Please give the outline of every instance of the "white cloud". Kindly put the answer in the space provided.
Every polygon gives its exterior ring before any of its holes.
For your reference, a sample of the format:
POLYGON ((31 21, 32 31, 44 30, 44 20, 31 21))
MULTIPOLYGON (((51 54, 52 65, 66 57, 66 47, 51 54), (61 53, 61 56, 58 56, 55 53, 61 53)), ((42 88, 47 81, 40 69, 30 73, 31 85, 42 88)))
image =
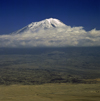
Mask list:
POLYGON ((4 35, 0 35, 0 47, 40 47, 44 46, 49 47, 55 46, 53 47, 71 46, 100 46, 100 30, 98 30, 94 29, 90 31, 86 31, 82 28, 84 27, 72 27, 68 26, 66 27, 47 29, 45 30, 43 29, 39 31, 33 33, 31 30, 29 30, 23 33, 19 34, 14 34, 4 35))

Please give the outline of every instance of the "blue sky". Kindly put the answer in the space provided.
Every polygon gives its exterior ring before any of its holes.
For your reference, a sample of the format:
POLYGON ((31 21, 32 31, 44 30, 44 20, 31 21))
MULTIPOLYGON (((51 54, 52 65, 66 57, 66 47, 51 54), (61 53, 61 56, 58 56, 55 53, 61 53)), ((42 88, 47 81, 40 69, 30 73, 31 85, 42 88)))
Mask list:
POLYGON ((88 31, 94 29, 92 28, 97 28, 95 29, 100 30, 100 0, 0 0, 0 34, 8 34, 13 32, 31 23, 32 22, 40 21, 45 19, 48 18, 56 18, 60 20, 67 25, 74 26, 83 26, 85 30, 87 30, 88 31))

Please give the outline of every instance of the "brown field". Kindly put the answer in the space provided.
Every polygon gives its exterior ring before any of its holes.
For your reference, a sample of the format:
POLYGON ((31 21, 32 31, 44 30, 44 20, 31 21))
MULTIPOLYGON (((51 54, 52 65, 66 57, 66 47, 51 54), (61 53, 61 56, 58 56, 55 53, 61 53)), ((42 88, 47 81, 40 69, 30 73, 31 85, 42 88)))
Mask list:
POLYGON ((0 86, 0 101, 100 101, 100 84, 45 84, 41 85, 17 85, 3 86, 5 85, 0 86))
POLYGON ((100 78, 97 78, 96 81, 100 82, 100 78))

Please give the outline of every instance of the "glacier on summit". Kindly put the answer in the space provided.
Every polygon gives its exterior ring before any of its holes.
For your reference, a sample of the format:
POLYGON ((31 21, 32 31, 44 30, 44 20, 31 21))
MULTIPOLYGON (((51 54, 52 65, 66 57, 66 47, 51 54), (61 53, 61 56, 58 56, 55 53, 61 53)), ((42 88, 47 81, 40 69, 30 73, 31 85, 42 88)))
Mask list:
POLYGON ((76 46, 100 46, 100 30, 92 29, 94 30, 89 31, 85 31, 82 26, 76 27, 74 27, 68 26, 61 22, 60 20, 52 18, 50 18, 37 22, 33 22, 30 24, 17 31, 7 35, 0 35, 0 47, 59 47, 76 46))

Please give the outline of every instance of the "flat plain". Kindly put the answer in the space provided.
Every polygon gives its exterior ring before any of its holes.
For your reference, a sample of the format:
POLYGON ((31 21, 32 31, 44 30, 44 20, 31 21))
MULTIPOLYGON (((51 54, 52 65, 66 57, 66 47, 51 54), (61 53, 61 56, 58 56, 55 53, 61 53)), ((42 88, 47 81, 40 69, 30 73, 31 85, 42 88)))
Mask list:
POLYGON ((51 84, 35 85, 13 85, 7 86, 1 85, 0 88, 0 101, 100 101, 100 84, 73 84, 67 83, 69 84, 61 83, 62 84, 57 83, 53 83, 51 84))
POLYGON ((80 48, 71 48, 57 49, 59 48, 53 49, 54 48, 47 49, 43 48, 37 49, 1 49, 0 52, 0 101, 100 101, 100 47, 83 48, 79 47, 80 48))

